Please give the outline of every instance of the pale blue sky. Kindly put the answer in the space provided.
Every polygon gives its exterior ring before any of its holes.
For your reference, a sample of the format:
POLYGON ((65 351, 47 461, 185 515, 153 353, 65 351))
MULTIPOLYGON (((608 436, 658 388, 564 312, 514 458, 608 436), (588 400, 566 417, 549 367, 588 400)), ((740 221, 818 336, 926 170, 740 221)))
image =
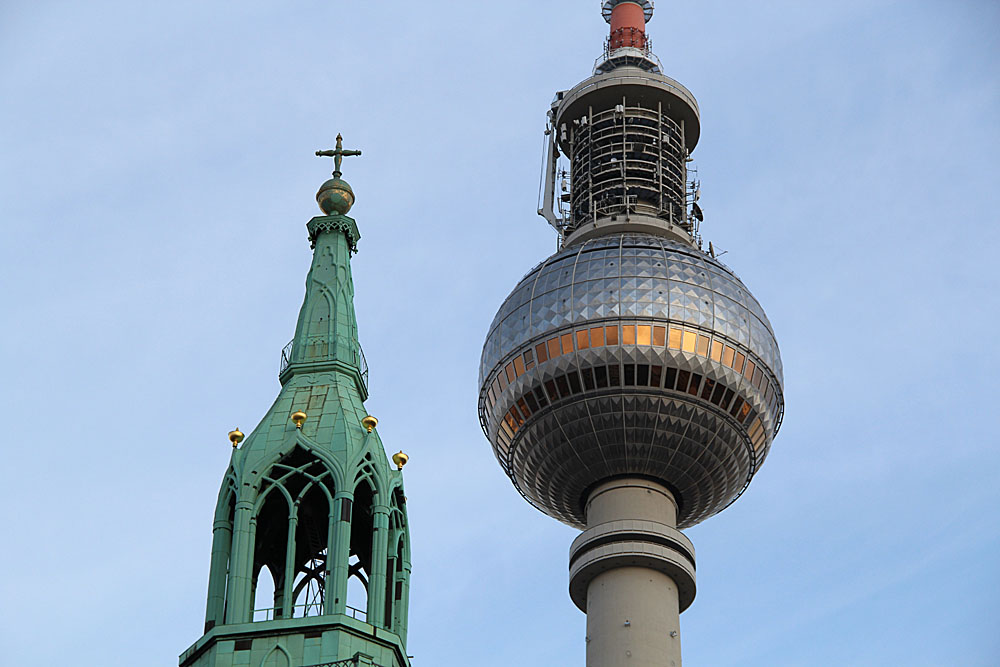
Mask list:
MULTIPOLYGON (((362 341, 371 367, 370 410, 388 447, 411 454, 406 476, 414 555, 410 642, 415 667, 583 665, 584 619, 567 595, 567 551, 574 532, 528 507, 501 473, 478 426, 475 383, 481 345, 496 309, 523 273, 554 250, 555 236, 535 213, 544 114, 553 94, 587 77, 606 30, 595 0, 476 2, 52 2, 5 1, 0 8, 0 289, 4 483, 0 487, 4 540, 0 555, 0 663, 20 667, 170 665, 202 632, 212 510, 229 454, 226 431, 253 428, 276 394, 279 351, 292 335, 309 261, 305 224, 316 211, 313 195, 331 167, 311 155, 343 132, 347 146, 365 153, 344 163, 363 239, 353 264, 362 341)), ((768 462, 739 503, 688 532, 698 550, 699 597, 681 619, 685 662, 694 666, 1000 665, 1000 448, 997 434, 998 222, 1000 207, 1000 5, 991 1, 661 2, 649 30, 666 71, 696 94, 703 114, 702 141, 696 153, 707 220, 702 230, 762 302, 776 330, 785 366, 787 416, 768 462)))

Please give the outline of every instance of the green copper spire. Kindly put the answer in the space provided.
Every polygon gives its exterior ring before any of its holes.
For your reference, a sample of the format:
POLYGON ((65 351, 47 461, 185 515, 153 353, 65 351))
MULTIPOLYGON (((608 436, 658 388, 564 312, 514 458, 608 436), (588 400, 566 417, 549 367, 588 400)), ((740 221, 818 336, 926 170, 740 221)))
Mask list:
POLYGON ((340 177, 341 158, 361 151, 344 151, 339 135, 336 150, 317 153, 335 157, 336 171, 316 197, 326 215, 314 218, 307 225, 313 255, 294 338, 282 353, 279 396, 255 429, 243 439, 237 430, 229 435, 234 447, 230 468, 224 479, 216 509, 205 635, 180 657, 181 667, 201 667, 243 664, 297 667, 354 659, 354 664, 399 667, 408 666, 405 649, 410 570, 409 539, 402 475, 405 454, 390 465, 376 428, 377 421, 366 412, 367 371, 359 343, 350 260, 360 238, 355 221, 345 214, 354 202, 353 190, 340 177), (365 595, 348 601, 349 579, 356 578, 365 595), (249 664, 239 654, 241 650, 251 651, 249 664), (264 598, 265 578, 273 587, 264 598))

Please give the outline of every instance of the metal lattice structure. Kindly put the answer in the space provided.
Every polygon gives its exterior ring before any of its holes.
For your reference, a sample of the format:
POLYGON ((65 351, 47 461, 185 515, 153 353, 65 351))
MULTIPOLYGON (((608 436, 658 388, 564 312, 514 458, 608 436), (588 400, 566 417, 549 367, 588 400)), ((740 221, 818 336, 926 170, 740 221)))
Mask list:
POLYGON ((690 233, 694 231, 687 218, 685 199, 686 172, 683 127, 663 113, 662 108, 653 109, 630 105, 624 98, 623 103, 602 111, 589 110, 587 114, 572 122, 566 138, 572 163, 571 212, 573 229, 602 217, 630 213, 646 214, 676 223, 690 233))

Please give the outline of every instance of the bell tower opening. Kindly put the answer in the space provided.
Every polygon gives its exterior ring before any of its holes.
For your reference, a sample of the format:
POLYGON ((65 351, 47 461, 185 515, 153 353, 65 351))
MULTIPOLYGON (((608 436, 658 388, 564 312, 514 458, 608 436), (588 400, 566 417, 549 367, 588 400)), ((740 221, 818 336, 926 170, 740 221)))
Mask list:
POLYGON ((351 513, 351 538, 347 604, 349 614, 361 620, 366 620, 370 590, 369 586, 372 570, 373 511, 375 492, 368 479, 364 478, 356 485, 351 513))
POLYGON ((254 560, 252 586, 254 593, 253 621, 322 615, 324 611, 330 544, 334 487, 330 470, 313 454, 297 446, 293 451, 274 464, 263 477, 258 511, 254 526, 254 560), (268 588, 267 578, 261 581, 261 572, 265 567, 271 576, 273 595, 269 604, 261 592, 268 588))

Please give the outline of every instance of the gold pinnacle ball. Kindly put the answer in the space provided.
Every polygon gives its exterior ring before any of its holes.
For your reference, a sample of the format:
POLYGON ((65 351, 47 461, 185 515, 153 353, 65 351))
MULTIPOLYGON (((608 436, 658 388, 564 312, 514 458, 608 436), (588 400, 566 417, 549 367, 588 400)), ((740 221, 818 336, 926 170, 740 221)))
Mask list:
POLYGON ((398 470, 402 470, 407 463, 409 456, 402 451, 400 451, 391 457, 393 462, 396 465, 398 470))
POLYGON ((237 428, 232 431, 228 434, 229 439, 235 449, 244 439, 245 435, 237 428))
POLYGON ((307 414, 300 410, 295 412, 291 416, 291 420, 295 425, 296 428, 301 429, 303 425, 307 418, 307 414))
POLYGON ((368 433, 371 433, 378 423, 378 419, 374 416, 368 415, 362 419, 361 423, 363 427, 365 427, 368 433))

